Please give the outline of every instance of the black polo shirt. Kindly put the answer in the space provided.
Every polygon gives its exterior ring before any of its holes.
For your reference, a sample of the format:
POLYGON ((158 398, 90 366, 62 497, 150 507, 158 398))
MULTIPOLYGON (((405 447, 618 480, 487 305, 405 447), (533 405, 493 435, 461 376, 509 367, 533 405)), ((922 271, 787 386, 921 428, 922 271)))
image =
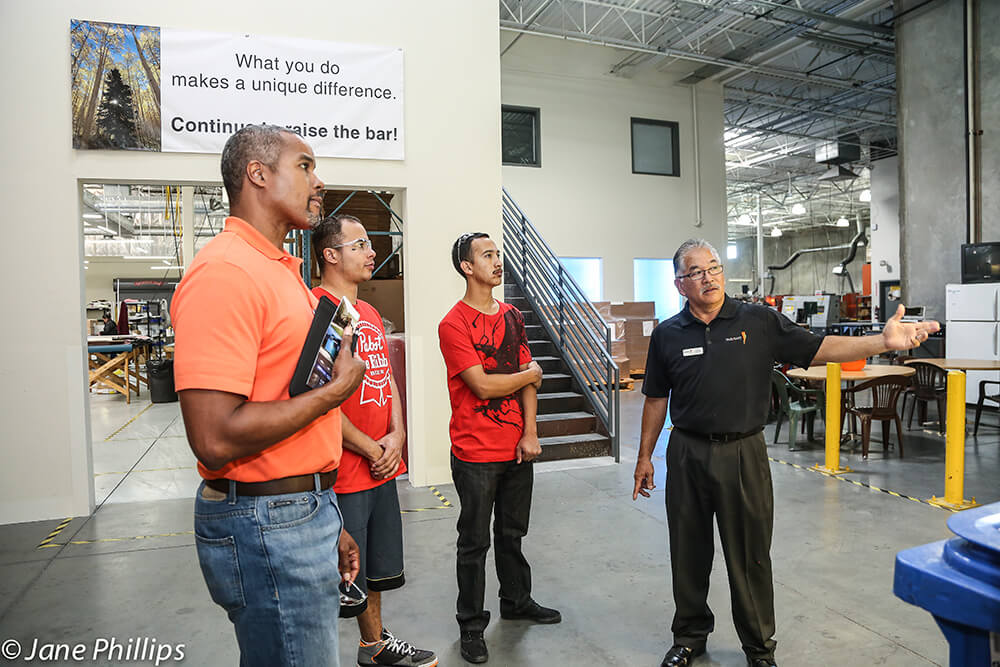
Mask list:
POLYGON ((677 315, 659 324, 651 335, 643 391, 646 396, 660 398, 670 397, 670 414, 672 423, 681 428, 702 433, 743 433, 762 427, 766 421, 770 394, 770 376, 774 361, 808 368, 823 339, 796 325, 784 316, 764 306, 741 303, 726 297, 722 309, 709 326, 693 316, 688 305, 677 315))

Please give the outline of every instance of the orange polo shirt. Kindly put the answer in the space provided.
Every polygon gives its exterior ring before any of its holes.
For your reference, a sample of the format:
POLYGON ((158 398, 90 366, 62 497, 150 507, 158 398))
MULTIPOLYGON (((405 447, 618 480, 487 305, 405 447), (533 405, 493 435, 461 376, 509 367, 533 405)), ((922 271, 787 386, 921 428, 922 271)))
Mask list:
MULTIPOLYGON (((199 389, 229 392, 247 397, 251 401, 289 400, 289 385, 318 301, 302 281, 300 271, 302 260, 276 248, 265 236, 241 218, 228 217, 223 231, 200 250, 175 291, 170 312, 175 332, 174 372, 176 390, 199 389)), ((256 454, 232 462, 218 470, 209 470, 199 463, 199 472, 206 480, 223 477, 246 482, 264 481, 283 477, 329 471, 338 467, 342 451, 341 416, 336 408, 293 435, 256 454)))

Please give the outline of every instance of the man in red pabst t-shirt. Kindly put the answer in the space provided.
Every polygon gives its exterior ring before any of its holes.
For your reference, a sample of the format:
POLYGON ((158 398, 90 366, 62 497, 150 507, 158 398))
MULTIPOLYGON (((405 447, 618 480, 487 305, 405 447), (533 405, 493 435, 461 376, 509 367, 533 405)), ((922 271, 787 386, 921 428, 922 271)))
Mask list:
POLYGON ((346 296, 362 316, 353 333, 357 341, 356 353, 365 363, 366 368, 361 387, 340 406, 344 448, 337 480, 334 486, 346 530, 358 541, 361 569, 356 582, 368 595, 367 607, 357 617, 361 637, 358 652, 358 664, 409 667, 433 667, 439 663, 434 652, 419 649, 397 638, 382 625, 381 592, 399 588, 404 585, 402 524, 395 478, 407 470, 401 456, 405 435, 401 405, 392 399, 397 393, 390 367, 385 332, 380 314, 369 304, 357 299, 358 286, 372 278, 375 256, 365 228, 356 217, 341 214, 326 218, 313 230, 311 240, 321 271, 321 285, 312 290, 317 297, 327 296, 337 305, 346 296))
POLYGON ((491 614, 484 609, 486 556, 490 546, 490 520, 495 508, 495 558, 499 582, 500 614, 503 619, 522 619, 540 623, 559 623, 562 617, 558 611, 541 606, 531 598, 531 570, 521 550, 521 539, 527 534, 533 482, 533 460, 542 452, 536 429, 537 389, 542 381, 542 369, 531 358, 522 315, 518 310, 493 298, 492 289, 501 284, 503 273, 500 251, 486 233, 462 235, 452 247, 453 265, 467 283, 465 296, 449 311, 439 325, 439 343, 446 363, 452 412, 450 424, 452 476, 462 505, 458 523, 457 561, 458 595, 456 617, 460 626, 460 647, 462 658, 471 663, 487 662, 488 652, 483 636, 491 614))

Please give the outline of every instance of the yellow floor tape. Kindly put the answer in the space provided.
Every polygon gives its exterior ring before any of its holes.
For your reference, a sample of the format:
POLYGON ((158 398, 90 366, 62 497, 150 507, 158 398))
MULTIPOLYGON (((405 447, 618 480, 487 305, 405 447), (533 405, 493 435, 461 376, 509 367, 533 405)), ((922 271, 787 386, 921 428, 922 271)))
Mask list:
POLYGON ((949 508, 944 508, 933 504, 925 500, 913 497, 893 491, 881 488, 862 482, 840 476, 827 473, 823 471, 774 458, 768 457, 773 462, 786 465, 807 472, 817 473, 836 480, 872 490, 881 492, 892 496, 949 511, 956 511, 949 508))

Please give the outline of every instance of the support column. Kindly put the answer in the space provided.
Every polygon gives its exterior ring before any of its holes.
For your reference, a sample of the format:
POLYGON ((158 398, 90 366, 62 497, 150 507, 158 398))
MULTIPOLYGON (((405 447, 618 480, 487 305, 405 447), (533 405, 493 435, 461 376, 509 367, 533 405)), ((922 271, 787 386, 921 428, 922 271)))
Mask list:
POLYGON ((182 204, 181 208, 182 250, 182 265, 185 271, 193 260, 195 252, 194 249, 194 241, 195 237, 194 228, 194 215, 195 217, 194 205, 193 186, 182 186, 181 190, 182 204))
POLYGON ((761 300, 765 297, 765 283, 764 268, 763 245, 763 231, 762 220, 761 197, 758 192, 757 197, 756 235, 757 261, 757 271, 759 287, 758 295, 761 300))

